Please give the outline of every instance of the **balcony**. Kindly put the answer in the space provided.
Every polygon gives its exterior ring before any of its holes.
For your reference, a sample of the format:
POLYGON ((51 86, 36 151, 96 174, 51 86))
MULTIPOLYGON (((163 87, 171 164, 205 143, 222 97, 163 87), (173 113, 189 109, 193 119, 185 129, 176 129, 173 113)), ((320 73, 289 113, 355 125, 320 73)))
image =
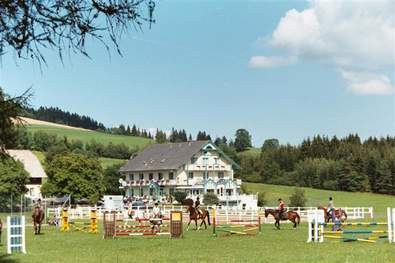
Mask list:
POLYGON ((188 170, 191 171, 224 171, 228 171, 232 170, 230 165, 223 165, 211 164, 209 165, 189 165, 188 170))
POLYGON ((152 183, 156 183, 160 186, 173 186, 177 185, 177 181, 175 180, 164 179, 160 180, 148 180, 143 179, 139 180, 135 180, 125 181, 120 182, 123 188, 136 187, 143 187, 148 186, 152 183))

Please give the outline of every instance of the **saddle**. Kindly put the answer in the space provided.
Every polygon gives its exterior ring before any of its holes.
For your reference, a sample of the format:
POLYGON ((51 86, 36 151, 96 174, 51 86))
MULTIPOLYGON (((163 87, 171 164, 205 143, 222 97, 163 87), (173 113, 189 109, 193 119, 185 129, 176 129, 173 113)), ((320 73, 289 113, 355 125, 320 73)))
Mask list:
POLYGON ((285 212, 279 213, 279 219, 282 220, 286 220, 288 217, 287 211, 283 211, 285 212))

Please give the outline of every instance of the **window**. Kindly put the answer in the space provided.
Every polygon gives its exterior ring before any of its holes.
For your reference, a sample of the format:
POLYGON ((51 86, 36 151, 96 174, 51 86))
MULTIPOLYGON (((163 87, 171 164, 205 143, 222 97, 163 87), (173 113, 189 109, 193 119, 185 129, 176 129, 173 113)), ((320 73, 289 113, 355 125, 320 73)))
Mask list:
POLYGON ((130 189, 130 196, 132 196, 133 198, 134 194, 134 189, 130 189))
POLYGON ((150 188, 150 196, 153 196, 154 192, 154 189, 152 188, 150 188))
POLYGON ((218 162, 218 158, 216 156, 214 159, 214 162, 217 166, 218 162))
POLYGON ((173 172, 169 172, 169 180, 173 180, 174 178, 174 173, 173 172))
POLYGON ((144 194, 143 188, 140 188, 140 196, 142 197, 144 194))
POLYGON ((162 173, 158 173, 158 179, 161 180, 163 179, 163 174, 162 173))
POLYGON ((203 165, 206 166, 208 165, 208 159, 209 158, 205 157, 203 159, 203 165))
POLYGON ((170 188, 169 190, 169 194, 173 196, 175 191, 174 188, 170 188))
POLYGON ((189 172, 188 177, 189 179, 193 179, 194 175, 193 176, 193 172, 189 172))
POLYGON ((221 171, 219 172, 218 173, 218 178, 221 178, 219 179, 224 178, 224 173, 225 172, 221 171))
POLYGON ((164 189, 162 186, 159 191, 159 195, 162 196, 164 195, 164 189))
POLYGON ((140 181, 141 180, 145 179, 144 178, 144 174, 140 173, 142 174, 139 174, 140 181))
POLYGON ((150 173, 149 176, 149 180, 153 180, 153 173, 150 173))
POLYGON ((133 173, 129 175, 129 179, 132 180, 134 180, 134 174, 133 173))

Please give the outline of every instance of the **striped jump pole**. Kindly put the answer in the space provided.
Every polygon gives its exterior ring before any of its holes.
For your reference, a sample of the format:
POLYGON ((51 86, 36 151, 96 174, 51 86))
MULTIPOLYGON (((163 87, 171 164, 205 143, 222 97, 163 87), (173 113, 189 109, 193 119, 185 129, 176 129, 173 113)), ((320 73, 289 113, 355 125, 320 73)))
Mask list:
POLYGON ((387 208, 387 212, 388 230, 388 237, 389 243, 395 243, 395 208, 387 208))

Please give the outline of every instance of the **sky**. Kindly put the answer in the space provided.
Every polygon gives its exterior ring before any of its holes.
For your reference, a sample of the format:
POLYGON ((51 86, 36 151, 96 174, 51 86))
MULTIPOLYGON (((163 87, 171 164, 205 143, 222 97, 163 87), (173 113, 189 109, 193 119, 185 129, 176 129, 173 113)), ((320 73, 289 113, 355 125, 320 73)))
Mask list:
POLYGON ((19 94, 31 86, 34 92, 33 106, 57 106, 65 110, 88 115, 110 127, 121 124, 135 124, 140 128, 183 129, 195 136, 198 130, 206 130, 210 135, 232 137, 237 129, 244 128, 251 133, 254 145, 259 147, 267 138, 278 138, 281 143, 299 144, 304 138, 317 134, 340 137, 352 133, 358 133, 361 137, 395 135, 395 99, 394 95, 395 59, 395 2, 390 0, 375 1, 241 1, 162 1, 157 3, 155 13, 156 23, 149 30, 146 26, 142 32, 132 31, 123 37, 120 44, 123 56, 116 55, 115 49, 109 57, 102 45, 93 41, 88 42, 88 52, 92 59, 72 54, 62 65, 55 51, 46 51, 48 65, 40 69, 35 62, 17 60, 11 52, 2 57, 0 72, 0 85, 11 95, 19 94))

